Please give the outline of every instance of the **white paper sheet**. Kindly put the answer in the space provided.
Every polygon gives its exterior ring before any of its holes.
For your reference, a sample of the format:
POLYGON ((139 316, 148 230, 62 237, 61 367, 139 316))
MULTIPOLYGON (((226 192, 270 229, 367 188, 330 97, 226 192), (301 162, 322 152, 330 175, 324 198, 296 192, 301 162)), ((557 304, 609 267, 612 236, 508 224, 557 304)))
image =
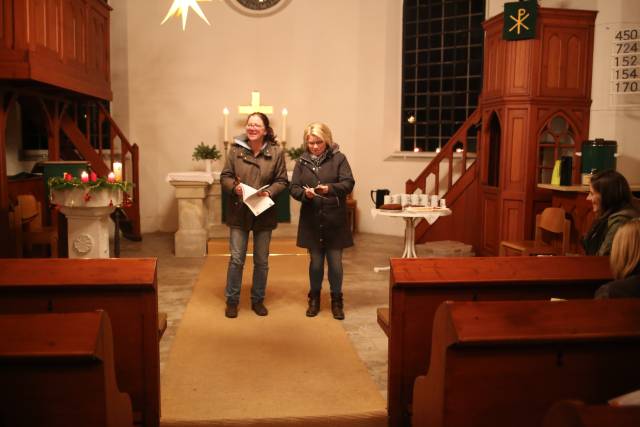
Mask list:
POLYGON ((258 193, 268 187, 268 184, 258 189, 256 189, 246 184, 240 183, 243 193, 243 201, 252 212, 256 216, 258 216, 266 210, 275 204, 271 198, 267 196, 258 196, 258 193))

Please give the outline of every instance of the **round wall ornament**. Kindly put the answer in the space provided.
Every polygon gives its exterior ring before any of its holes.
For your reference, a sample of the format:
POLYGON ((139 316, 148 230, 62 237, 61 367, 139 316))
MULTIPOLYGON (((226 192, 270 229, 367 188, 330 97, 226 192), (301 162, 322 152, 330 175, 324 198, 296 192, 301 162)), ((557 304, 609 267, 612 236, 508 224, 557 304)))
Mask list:
POLYGON ((288 5, 291 0, 226 0, 227 4, 237 11, 245 15, 255 17, 272 15, 278 12, 288 5))

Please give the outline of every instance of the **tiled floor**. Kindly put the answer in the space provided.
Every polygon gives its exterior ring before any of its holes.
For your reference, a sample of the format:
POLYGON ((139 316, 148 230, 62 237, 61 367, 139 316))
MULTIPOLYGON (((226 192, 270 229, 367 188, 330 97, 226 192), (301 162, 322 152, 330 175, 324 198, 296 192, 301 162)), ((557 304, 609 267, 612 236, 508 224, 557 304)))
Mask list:
MULTIPOLYGON (((388 293, 389 271, 375 273, 372 267, 388 265, 388 256, 399 256, 403 249, 403 239, 399 237, 359 233, 355 235, 355 247, 345 250, 343 261, 345 274, 344 287, 345 309, 346 318, 342 323, 355 348, 371 374, 381 393, 386 397, 387 369, 387 338, 377 324, 375 308, 388 305, 388 293)), ((144 234, 142 242, 121 241, 121 257, 158 257, 159 311, 168 313, 168 326, 160 344, 161 371, 167 359, 169 350, 192 291, 205 258, 176 258, 173 254, 173 234, 167 233, 144 234)), ((417 250, 419 256, 425 256, 431 251, 423 245, 418 245, 417 250)))

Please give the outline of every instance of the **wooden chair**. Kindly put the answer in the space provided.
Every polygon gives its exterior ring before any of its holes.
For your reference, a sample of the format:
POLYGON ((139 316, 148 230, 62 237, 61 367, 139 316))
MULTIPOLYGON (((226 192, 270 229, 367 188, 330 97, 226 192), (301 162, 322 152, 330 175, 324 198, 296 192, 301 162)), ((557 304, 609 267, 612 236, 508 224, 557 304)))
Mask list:
POLYGON ((352 192, 347 197, 347 209, 348 223, 351 230, 354 234, 357 230, 357 219, 356 215, 357 211, 357 201, 353 199, 352 192))
MULTIPOLYGON (((22 224, 22 245, 30 254, 34 245, 50 245, 51 257, 58 258, 58 231, 56 226, 43 226, 42 221, 42 212, 41 205, 32 194, 27 195, 17 195, 17 201, 18 209, 15 211, 20 213, 22 224)), ((21 257, 23 255, 20 251, 17 256, 21 257)))
POLYGON ((535 240, 513 241, 501 241, 499 251, 499 256, 505 256, 509 252, 519 252, 522 256, 539 255, 564 255, 569 251, 571 222, 566 218, 564 209, 555 207, 548 207, 540 214, 536 215, 536 223, 535 240), (550 237, 560 237, 562 242, 561 248, 552 245, 550 237))

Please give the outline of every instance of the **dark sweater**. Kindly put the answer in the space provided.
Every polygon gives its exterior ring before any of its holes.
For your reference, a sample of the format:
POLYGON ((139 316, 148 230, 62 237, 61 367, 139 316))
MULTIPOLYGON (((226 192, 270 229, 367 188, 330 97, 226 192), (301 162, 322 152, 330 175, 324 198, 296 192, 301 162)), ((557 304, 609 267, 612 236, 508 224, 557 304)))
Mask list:
POLYGON ((598 288, 595 294, 595 299, 620 298, 636 298, 640 297, 640 263, 628 277, 607 283, 598 288))

